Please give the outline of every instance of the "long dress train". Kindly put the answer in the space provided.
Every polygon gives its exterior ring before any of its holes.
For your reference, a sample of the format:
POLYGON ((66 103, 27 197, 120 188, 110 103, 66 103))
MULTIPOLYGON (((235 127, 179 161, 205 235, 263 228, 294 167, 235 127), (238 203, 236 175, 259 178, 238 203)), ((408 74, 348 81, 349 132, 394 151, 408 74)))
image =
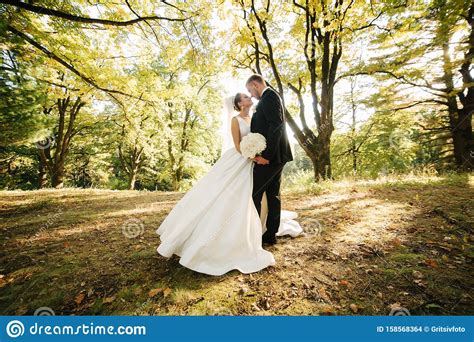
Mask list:
MULTIPOLYGON (((231 270, 236 269, 243 273, 253 273, 276 263, 272 253, 262 248, 262 222, 252 200, 253 174, 253 162, 240 154, 234 147, 223 153, 220 159, 215 163, 207 174, 202 178, 181 198, 156 231, 160 237, 161 243, 157 249, 158 253, 166 257, 170 257, 174 254, 180 256, 180 264, 195 271, 211 275, 222 275, 231 270)), ((242 137, 250 132, 250 126, 238 115, 240 131, 242 137)))

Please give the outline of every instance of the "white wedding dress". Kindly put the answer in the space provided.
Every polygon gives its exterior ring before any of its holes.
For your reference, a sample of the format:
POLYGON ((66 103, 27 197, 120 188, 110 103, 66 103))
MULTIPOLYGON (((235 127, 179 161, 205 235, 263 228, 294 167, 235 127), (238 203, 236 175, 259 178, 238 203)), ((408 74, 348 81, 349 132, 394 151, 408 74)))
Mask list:
MULTIPOLYGON (((180 256, 180 264, 195 271, 211 275, 222 275, 235 268, 243 273, 253 273, 276 263, 273 254, 262 248, 262 234, 266 229, 264 224, 267 212, 266 199, 262 201, 262 214, 260 218, 254 205, 252 197, 253 179, 253 162, 240 154, 233 146, 223 153, 221 157, 204 177, 199 180, 178 202, 156 231, 160 237, 161 243, 157 249, 158 253, 165 257, 170 257, 174 254, 180 256)), ((294 219, 298 215, 294 212, 282 211, 278 236, 287 235, 296 236, 302 233, 302 228, 294 219)), ((241 138, 250 132, 250 125, 238 115, 241 138)))

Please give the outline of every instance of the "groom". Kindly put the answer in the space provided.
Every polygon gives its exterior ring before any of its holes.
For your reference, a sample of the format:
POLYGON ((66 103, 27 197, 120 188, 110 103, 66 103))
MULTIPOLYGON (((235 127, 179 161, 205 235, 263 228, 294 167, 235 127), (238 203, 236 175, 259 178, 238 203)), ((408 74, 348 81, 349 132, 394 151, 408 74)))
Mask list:
POLYGON ((262 239, 263 244, 276 244, 276 234, 279 230, 281 209, 280 190, 281 176, 283 168, 286 162, 294 160, 293 159, 285 127, 286 122, 282 100, 274 90, 268 87, 263 77, 257 74, 251 76, 246 83, 246 87, 251 96, 259 100, 256 110, 251 120, 251 132, 262 134, 266 139, 267 148, 259 155, 254 158, 255 165, 253 171, 253 199, 259 215, 261 211, 261 204, 263 193, 266 192, 268 207, 268 214, 266 223, 267 231, 263 234, 262 239))

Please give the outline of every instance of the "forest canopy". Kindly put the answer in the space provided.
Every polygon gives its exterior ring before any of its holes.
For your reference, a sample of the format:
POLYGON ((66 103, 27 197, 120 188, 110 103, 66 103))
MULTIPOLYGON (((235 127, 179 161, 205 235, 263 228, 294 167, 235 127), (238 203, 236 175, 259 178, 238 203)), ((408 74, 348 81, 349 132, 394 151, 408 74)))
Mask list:
POLYGON ((474 4, 460 0, 406 1, 318 0, 269 1, 132 1, 18 1, 0 0, 0 186, 4 189, 33 189, 47 187, 91 187, 117 189, 185 190, 213 165, 222 151, 221 131, 223 102, 236 89, 245 90, 245 79, 252 73, 261 73, 284 100, 288 130, 296 161, 284 171, 288 175, 308 175, 312 181, 349 177, 376 177, 385 173, 464 171, 473 170, 472 113, 474 109, 474 84, 472 70, 474 51, 474 4))

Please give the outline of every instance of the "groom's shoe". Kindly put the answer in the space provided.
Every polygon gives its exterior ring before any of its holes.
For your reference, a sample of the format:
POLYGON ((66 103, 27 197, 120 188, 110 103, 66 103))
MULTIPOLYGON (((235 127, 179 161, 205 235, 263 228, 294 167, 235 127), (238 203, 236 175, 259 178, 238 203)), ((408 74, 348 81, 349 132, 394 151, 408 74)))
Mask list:
POLYGON ((265 233, 262 237, 262 244, 273 245, 275 245, 277 242, 277 240, 275 236, 265 236, 265 233))

